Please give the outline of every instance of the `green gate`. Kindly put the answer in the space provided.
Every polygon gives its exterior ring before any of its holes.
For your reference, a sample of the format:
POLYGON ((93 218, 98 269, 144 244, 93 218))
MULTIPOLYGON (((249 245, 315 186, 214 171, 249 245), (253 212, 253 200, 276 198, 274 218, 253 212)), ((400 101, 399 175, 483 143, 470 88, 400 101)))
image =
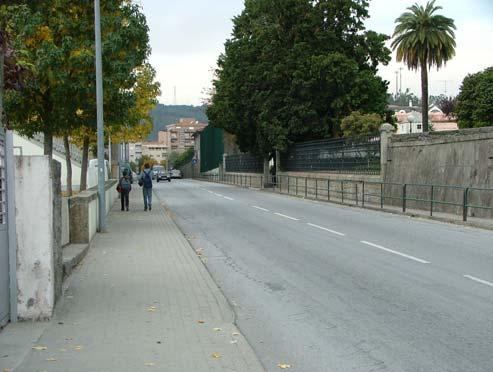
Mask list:
POLYGON ((200 137, 200 172, 206 172, 219 167, 223 160, 224 147, 223 136, 223 129, 213 127, 209 125, 201 132, 200 137))

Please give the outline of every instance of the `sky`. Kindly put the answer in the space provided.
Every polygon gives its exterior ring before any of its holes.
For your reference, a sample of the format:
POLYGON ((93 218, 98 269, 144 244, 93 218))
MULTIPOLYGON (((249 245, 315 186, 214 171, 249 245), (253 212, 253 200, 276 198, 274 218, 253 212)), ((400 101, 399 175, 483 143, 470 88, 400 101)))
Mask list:
MULTIPOLYGON (((199 105, 206 96, 205 90, 211 86, 212 72, 216 65, 217 58, 224 50, 224 43, 231 35, 233 17, 241 13, 243 6, 243 0, 188 0, 173 1, 153 0, 136 0, 142 7, 150 29, 150 38, 152 50, 150 61, 157 71, 157 79, 161 84, 162 95, 159 99, 160 103, 169 104, 199 105)), ((436 4, 444 8, 440 13, 455 20, 456 28, 456 56, 440 70, 432 69, 429 75, 429 94, 434 95, 442 94, 457 95, 463 78, 468 74, 477 72, 493 65, 493 0, 437 0, 436 4)), ((391 36, 395 26, 394 20, 416 1, 412 0, 370 0, 370 17, 366 22, 366 28, 391 36)), ((420 74, 407 69, 405 65, 396 62, 394 53, 388 66, 380 66, 379 75, 389 82, 389 93, 396 93, 396 72, 402 67, 402 91, 407 88, 420 97, 420 74)), ((424 0, 417 0, 418 4, 426 4, 424 0)))

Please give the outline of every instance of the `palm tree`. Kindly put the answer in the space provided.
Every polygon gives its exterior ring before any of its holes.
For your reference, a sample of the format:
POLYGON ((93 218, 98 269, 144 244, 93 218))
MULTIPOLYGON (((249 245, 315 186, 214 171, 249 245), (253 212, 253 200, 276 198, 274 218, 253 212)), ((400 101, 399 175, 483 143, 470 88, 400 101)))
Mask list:
POLYGON ((428 132, 428 69, 434 65, 439 69, 443 65, 455 55, 455 36, 454 31, 456 28, 453 19, 440 15, 435 14, 437 10, 443 9, 439 6, 435 6, 435 0, 433 0, 427 3, 425 7, 415 4, 408 8, 409 11, 402 14, 395 22, 397 25, 394 31, 392 44, 392 48, 397 51, 397 62, 404 61, 410 69, 415 70, 421 69, 422 105, 423 131, 428 132))

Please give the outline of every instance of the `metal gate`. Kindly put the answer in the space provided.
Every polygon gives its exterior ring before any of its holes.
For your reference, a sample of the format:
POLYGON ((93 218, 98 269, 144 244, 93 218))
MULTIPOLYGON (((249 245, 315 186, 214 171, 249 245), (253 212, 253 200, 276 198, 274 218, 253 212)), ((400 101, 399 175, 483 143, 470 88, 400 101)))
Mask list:
POLYGON ((6 147, 6 139, 4 130, 0 125, 0 326, 5 325, 9 320, 10 299, 9 288, 9 256, 8 233, 7 196, 6 147))

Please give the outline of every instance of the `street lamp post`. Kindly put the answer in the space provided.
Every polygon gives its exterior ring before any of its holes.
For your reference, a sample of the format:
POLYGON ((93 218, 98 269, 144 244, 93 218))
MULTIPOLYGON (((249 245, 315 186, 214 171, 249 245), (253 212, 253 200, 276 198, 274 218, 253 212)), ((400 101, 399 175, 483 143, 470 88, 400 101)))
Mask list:
POLYGON ((98 185, 99 227, 99 232, 106 232, 106 215, 105 184, 105 170, 104 147, 104 132, 103 109, 103 93, 102 70, 101 29, 100 28, 100 0, 94 0, 95 26, 96 66, 96 83, 97 117, 97 133, 98 177, 98 185))

